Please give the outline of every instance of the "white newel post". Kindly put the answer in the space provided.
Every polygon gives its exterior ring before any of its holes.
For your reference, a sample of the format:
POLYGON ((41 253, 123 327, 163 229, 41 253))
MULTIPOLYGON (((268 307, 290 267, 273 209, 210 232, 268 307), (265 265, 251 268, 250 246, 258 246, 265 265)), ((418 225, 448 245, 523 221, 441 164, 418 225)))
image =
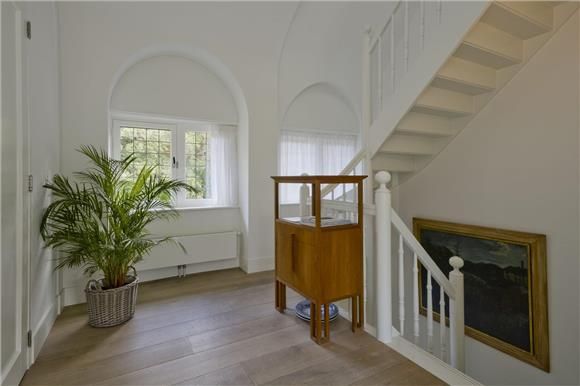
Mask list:
POLYGON ((463 259, 454 255, 448 260, 453 269, 449 274, 449 279, 455 291, 455 299, 450 299, 450 348, 450 358, 452 366, 463 372, 465 369, 464 336, 464 279, 463 275, 460 271, 464 264, 463 259))
MULTIPOLYGON (((299 208, 300 216, 303 217, 309 216, 310 214, 308 206, 309 189, 307 184, 303 183, 300 187, 300 193, 299 208)), ((307 176, 309 174, 305 173, 300 174, 303 176, 307 176)))
POLYGON ((376 268, 377 292, 377 339, 386 344, 392 340, 392 301, 391 286, 392 282, 391 267, 391 191, 385 186, 391 179, 391 174, 385 171, 380 171, 375 176, 375 180, 379 183, 379 187, 375 192, 376 224, 376 268))

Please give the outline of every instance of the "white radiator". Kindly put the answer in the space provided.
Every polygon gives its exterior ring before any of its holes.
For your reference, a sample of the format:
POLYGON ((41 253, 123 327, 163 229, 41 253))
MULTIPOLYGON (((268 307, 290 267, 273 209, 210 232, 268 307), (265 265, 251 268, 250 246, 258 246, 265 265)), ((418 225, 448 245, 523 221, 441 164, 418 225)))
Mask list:
POLYGON ((175 240, 180 242, 186 249, 186 253, 184 253, 181 247, 175 243, 169 242, 153 248, 148 256, 136 266, 138 271, 148 270, 182 265, 208 262, 236 258, 238 258, 238 232, 224 232, 222 233, 200 234, 174 237, 175 240))

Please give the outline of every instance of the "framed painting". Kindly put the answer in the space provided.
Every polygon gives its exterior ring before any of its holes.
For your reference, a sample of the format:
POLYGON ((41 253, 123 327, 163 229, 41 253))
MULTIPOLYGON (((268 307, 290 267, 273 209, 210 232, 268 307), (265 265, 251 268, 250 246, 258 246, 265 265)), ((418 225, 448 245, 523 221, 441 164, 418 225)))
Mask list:
MULTIPOLYGON (((465 323, 465 334, 510 355, 548 372, 550 367, 549 355, 546 250, 546 235, 528 233, 469 225, 414 218, 413 223, 415 236, 447 277, 452 268, 448 261, 451 256, 459 256, 464 260, 465 264, 461 271, 464 275, 465 323)), ((427 272, 422 266, 419 273, 420 299, 421 313, 426 314, 427 295, 426 284, 427 272)), ((439 320, 439 286, 433 283, 433 303, 434 319, 439 320)), ((446 315, 449 315, 448 299, 446 303, 446 315)))

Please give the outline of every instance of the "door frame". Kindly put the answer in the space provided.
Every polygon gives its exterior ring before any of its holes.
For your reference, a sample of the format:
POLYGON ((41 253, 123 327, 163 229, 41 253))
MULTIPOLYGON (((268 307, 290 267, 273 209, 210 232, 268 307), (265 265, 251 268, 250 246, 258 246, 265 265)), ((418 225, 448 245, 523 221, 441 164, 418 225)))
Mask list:
MULTIPOLYGON (((24 42, 25 26, 24 18, 22 10, 16 1, 2 1, 5 5, 14 7, 15 20, 16 82, 16 112, 17 116, 16 127, 17 133, 16 138, 17 156, 15 161, 17 185, 16 195, 17 199, 15 225, 17 230, 16 237, 16 259, 21 258, 21 263, 17 263, 17 282, 16 295, 18 300, 16 310, 20 317, 20 325, 16 326, 15 335, 20 336, 15 353, 8 364, 7 368, 0 368, 0 384, 18 384, 31 362, 31 352, 28 342, 28 333, 30 329, 30 198, 28 192, 28 176, 30 165, 30 154, 27 90, 27 72, 24 42)), ((0 114, 2 107, 2 96, 0 92, 0 114)), ((3 182, 0 177, 0 196, 3 182)), ((2 9, 0 5, 0 19, 2 15, 2 9)), ((2 160, 0 156, 0 169, 2 166, 2 160)), ((2 80, 0 75, 0 88, 2 85, 2 80)), ((0 131, 3 130, 0 120, 0 131)), ((3 322, 0 319, 0 330, 3 322)), ((0 289, 2 283, 0 274, 0 289)), ((0 366, 2 361, 0 351, 0 366)), ((0 59, 2 53, 0 48, 0 59)), ((0 215, 2 209, 0 205, 0 215)), ((2 241, 0 237, 0 247, 2 241)))

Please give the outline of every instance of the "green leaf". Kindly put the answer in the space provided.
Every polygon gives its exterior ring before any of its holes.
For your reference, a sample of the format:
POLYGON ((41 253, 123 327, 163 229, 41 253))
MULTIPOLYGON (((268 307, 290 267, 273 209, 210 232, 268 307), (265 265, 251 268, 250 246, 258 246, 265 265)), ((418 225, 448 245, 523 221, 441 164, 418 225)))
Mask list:
POLYGON ((174 219, 177 214, 172 205, 171 197, 183 189, 190 194, 197 191, 192 186, 165 176, 154 175, 157 166, 149 166, 144 163, 145 159, 142 154, 131 153, 120 160, 111 159, 107 153, 92 146, 82 146, 79 151, 89 159, 90 165, 87 169, 74 174, 75 180, 58 174, 44 187, 52 191, 53 201, 44 212, 41 221, 40 231, 47 247, 57 248, 58 252, 57 268, 70 267, 81 267, 86 274, 103 273, 105 283, 112 287, 124 285, 129 268, 144 257, 154 246, 172 239, 153 240, 146 229, 153 221, 174 219))

